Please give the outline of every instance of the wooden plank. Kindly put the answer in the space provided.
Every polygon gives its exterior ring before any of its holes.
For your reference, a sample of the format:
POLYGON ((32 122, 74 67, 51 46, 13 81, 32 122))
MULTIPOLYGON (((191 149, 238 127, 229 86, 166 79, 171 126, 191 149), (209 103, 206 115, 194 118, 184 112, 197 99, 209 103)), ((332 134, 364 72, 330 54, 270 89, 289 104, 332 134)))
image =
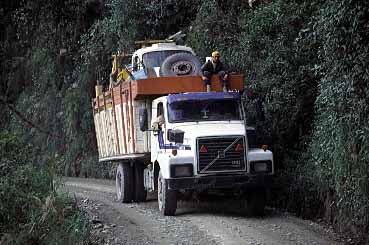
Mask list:
POLYGON ((108 105, 112 104, 112 100, 111 95, 109 92, 108 96, 103 97, 105 98, 105 104, 108 105))
POLYGON ((110 143, 110 126, 108 124, 108 118, 109 120, 107 113, 108 110, 107 109, 106 99, 105 97, 106 93, 103 93, 103 99, 104 113, 103 111, 104 117, 104 121, 105 135, 104 140, 105 142, 106 156, 111 155, 110 148, 111 150, 110 143))
POLYGON ((117 121, 115 108, 114 97, 114 92, 113 90, 111 94, 112 96, 112 108, 114 123, 115 133, 116 137, 117 149, 118 154, 120 154, 119 136, 118 134, 117 121))
MULTIPOLYGON (((125 89, 123 94, 124 94, 124 110, 126 114, 125 115, 127 131, 126 130, 127 136, 127 154, 130 153, 132 153, 130 147, 131 136, 131 132, 130 127, 131 127, 130 122, 130 118, 129 101, 129 90, 125 89)), ((125 87, 123 86, 123 88, 127 88, 125 87)))
POLYGON ((130 112, 131 118, 130 116, 131 122, 132 144, 132 150, 134 154, 136 152, 135 147, 135 141, 134 126, 134 122, 133 105, 133 99, 132 88, 131 84, 132 84, 130 81, 130 87, 129 85, 130 92, 130 96, 129 94, 130 100, 130 112))
POLYGON ((97 143, 98 149, 99 157, 102 156, 101 151, 100 135, 98 120, 99 114, 95 114, 94 116, 95 130, 97 143))
POLYGON ((112 98, 114 98, 114 100, 113 100, 115 105, 119 105, 120 103, 120 89, 121 85, 118 86, 113 88, 112 93, 112 98))
POLYGON ((124 150, 126 154, 128 153, 127 148, 126 132, 125 129, 125 119, 123 105, 123 94, 122 85, 121 83, 119 87, 120 89, 120 104, 121 114, 121 118, 123 134, 123 140, 124 150))
MULTIPOLYGON (((100 107, 100 100, 98 96, 97 101, 98 117, 97 119, 98 121, 97 120, 98 124, 97 124, 100 128, 101 124, 101 114, 99 109, 100 107)), ((100 140, 101 146, 100 144, 101 148, 101 155, 99 156, 103 157, 104 155, 103 147, 104 149, 104 147, 101 141, 100 140)), ((100 135, 100 139, 104 139, 105 138, 101 135, 100 135)), ((101 134, 103 133, 99 130, 100 134, 101 134)))

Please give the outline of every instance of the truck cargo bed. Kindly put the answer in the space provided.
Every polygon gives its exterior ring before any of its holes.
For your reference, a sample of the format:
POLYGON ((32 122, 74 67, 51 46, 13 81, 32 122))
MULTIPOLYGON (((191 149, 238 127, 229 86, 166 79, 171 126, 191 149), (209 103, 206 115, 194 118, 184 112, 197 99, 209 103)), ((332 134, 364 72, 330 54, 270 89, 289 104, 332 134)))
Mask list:
MULTIPOLYGON (((205 89, 200 76, 183 76, 181 77, 159 77, 137 80, 121 83, 110 90, 93 99, 92 103, 96 134, 100 161, 122 160, 123 159, 144 158, 150 156, 150 133, 140 131, 139 126, 139 108, 147 108, 149 123, 151 120, 151 104, 152 100, 163 95, 186 92, 204 92, 205 89)), ((243 75, 230 75, 229 90, 235 90, 242 91, 244 87, 243 75)), ((218 76, 213 76, 212 83, 212 91, 223 91, 218 76)))

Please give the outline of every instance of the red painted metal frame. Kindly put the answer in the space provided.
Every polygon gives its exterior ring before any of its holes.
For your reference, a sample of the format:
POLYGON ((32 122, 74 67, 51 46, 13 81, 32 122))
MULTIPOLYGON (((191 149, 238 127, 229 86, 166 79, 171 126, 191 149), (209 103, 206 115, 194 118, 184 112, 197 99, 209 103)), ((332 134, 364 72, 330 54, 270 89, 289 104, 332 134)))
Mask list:
POLYGON ((114 87, 111 91, 112 106, 112 110, 114 119, 114 123, 115 131, 117 142, 117 151, 119 155, 120 153, 120 149, 119 138, 117 124, 116 114, 115 109, 114 92, 114 87))
POLYGON ((119 85, 120 89, 119 87, 120 93, 120 101, 121 107, 120 105, 121 111, 121 115, 122 127, 123 131, 124 149, 126 154, 128 153, 127 148, 126 136, 125 125, 125 121, 124 123, 125 119, 124 114, 123 105, 122 84, 119 85))
POLYGON ((133 102, 132 85, 130 80, 129 84, 130 94, 130 102, 131 104, 130 109, 131 119, 130 117, 131 121, 131 125, 132 139, 132 146, 134 154, 136 152, 135 149, 135 139, 134 130, 133 113, 133 102))
POLYGON ((129 102, 128 104, 129 100, 129 91, 127 88, 124 92, 125 98, 125 102, 126 102, 125 106, 126 110, 126 120, 128 133, 127 131, 127 136, 128 142, 131 138, 130 131, 131 126, 130 123, 130 117, 129 102))
MULTIPOLYGON (((106 118, 106 112, 107 108, 106 103, 105 92, 101 93, 103 94, 103 103, 105 116, 106 118)), ((108 129, 108 128, 106 124, 106 120, 104 120, 104 127, 107 131, 108 129)), ((106 132, 106 135, 108 135, 108 132, 106 132)), ((105 150, 108 152, 108 149, 105 150)))

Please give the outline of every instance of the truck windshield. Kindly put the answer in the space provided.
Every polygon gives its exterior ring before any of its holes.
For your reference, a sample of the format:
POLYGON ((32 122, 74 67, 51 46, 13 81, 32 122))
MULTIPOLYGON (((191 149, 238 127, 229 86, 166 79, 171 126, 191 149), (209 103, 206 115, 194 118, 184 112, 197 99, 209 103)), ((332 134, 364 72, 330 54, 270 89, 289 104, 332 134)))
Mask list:
POLYGON ((166 50, 164 51, 159 51, 151 52, 143 54, 143 62, 145 67, 147 68, 160 67, 164 60, 171 55, 175 54, 176 53, 189 53, 191 52, 180 50, 166 50))
POLYGON ((241 120, 240 109, 239 104, 237 100, 208 100, 204 101, 182 101, 169 104, 168 109, 168 114, 169 122, 179 122, 202 121, 209 121, 232 120, 241 120))

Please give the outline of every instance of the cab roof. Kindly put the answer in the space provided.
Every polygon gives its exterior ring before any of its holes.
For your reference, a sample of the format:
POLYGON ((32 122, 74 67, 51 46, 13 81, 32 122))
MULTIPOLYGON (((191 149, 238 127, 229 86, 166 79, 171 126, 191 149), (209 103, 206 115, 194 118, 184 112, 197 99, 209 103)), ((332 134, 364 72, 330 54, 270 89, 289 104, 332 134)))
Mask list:
POLYGON ((176 43, 155 43, 157 44, 153 44, 152 46, 139 49, 134 52, 133 56, 140 56, 140 58, 143 54, 157 51, 161 51, 174 50, 190 52, 195 55, 194 51, 190 47, 179 45, 174 44, 176 43))
POLYGON ((176 103, 176 102, 189 101, 210 100, 239 100, 241 95, 237 92, 209 92, 211 93, 205 92, 189 92, 191 93, 173 94, 168 95, 167 100, 169 104, 176 103))

